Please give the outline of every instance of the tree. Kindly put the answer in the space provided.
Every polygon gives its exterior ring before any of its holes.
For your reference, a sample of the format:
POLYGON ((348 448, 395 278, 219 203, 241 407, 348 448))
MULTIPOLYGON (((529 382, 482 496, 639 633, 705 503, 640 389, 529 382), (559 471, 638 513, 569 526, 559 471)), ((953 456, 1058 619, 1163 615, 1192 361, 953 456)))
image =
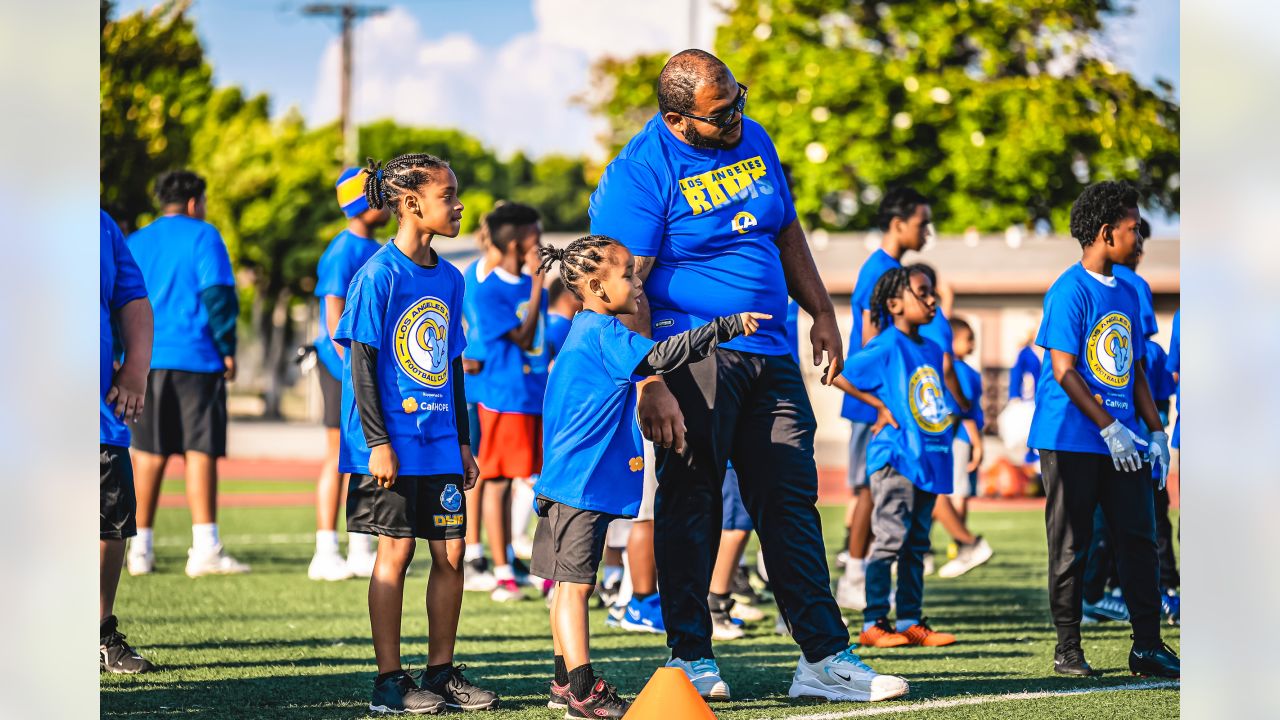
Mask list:
MULTIPOLYGON (((1098 56, 1097 39, 1105 14, 1126 8, 1097 0, 960 0, 944 3, 914 0, 893 3, 839 0, 739 0, 717 33, 717 53, 750 88, 748 113, 769 130, 790 172, 798 213, 811 228, 859 229, 871 226, 875 205, 887 187, 911 183, 932 198, 938 226, 945 231, 997 230, 1044 221, 1065 230, 1070 205, 1084 185, 1102 179, 1129 179, 1142 187, 1148 206, 1178 212, 1178 109, 1167 86, 1148 89, 1098 56)), ((665 57, 650 55, 624 61, 608 60, 596 65, 593 108, 611 121, 610 143, 615 150, 657 109, 652 86, 665 57)))
POLYGON ((186 15, 189 0, 169 0, 148 11, 139 11, 118 20, 111 19, 113 4, 105 1, 100 4, 101 30, 100 77, 100 201, 126 229, 137 228, 141 219, 155 209, 149 190, 157 172, 183 166, 188 160, 192 133, 212 90, 210 66, 206 62, 192 22, 186 15))

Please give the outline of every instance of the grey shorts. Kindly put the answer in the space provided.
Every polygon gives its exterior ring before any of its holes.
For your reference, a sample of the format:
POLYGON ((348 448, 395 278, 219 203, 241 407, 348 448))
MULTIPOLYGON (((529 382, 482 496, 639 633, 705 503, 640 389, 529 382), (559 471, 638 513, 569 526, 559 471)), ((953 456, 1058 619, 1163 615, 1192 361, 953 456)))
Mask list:
POLYGON ((605 513, 575 508, 538 496, 535 501, 539 519, 533 541, 530 571, 533 575, 555 581, 587 585, 594 585, 602 557, 609 525, 617 516, 605 513))
POLYGON ((850 422, 851 430, 849 443, 848 482, 850 488, 854 490, 868 486, 870 482, 866 466, 867 447, 871 438, 871 432, 872 424, 856 422, 850 422))

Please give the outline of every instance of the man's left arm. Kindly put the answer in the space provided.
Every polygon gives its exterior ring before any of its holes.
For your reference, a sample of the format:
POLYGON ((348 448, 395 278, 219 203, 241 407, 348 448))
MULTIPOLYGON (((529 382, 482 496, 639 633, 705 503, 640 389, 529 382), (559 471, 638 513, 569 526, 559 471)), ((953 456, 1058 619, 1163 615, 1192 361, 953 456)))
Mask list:
POLYGON ((821 366, 825 352, 828 364, 824 371, 823 384, 831 385, 842 370, 844 359, 843 347, 833 305, 820 276, 802 228, 797 218, 780 232, 776 240, 789 294, 813 319, 811 337, 814 365, 821 366))

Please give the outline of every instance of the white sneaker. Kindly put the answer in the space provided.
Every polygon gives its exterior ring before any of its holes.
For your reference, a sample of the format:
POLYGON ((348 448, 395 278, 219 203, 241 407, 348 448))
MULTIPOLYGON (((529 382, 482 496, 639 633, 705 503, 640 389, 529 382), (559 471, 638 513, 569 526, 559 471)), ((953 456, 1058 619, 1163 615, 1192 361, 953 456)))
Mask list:
POLYGON ((376 551, 371 551, 359 548, 353 549, 349 547, 348 555, 346 559, 346 564, 351 576, 355 576, 365 578, 371 577, 376 563, 376 551))
POLYGON ((850 567, 846 567, 846 572, 837 580, 836 599, 837 603, 841 608, 858 611, 865 610, 866 604, 865 573, 852 571, 850 567))
POLYGON ((714 659, 701 659, 690 662, 673 658, 667 662, 666 667, 673 667, 681 669, 686 675, 702 697, 709 700, 730 700, 730 687, 722 680, 718 666, 714 659))
POLYGON ((961 576, 974 568, 987 562, 993 556, 993 550, 985 538, 979 536, 975 543, 967 545, 959 545, 956 558, 945 564, 938 572, 940 578, 953 578, 961 576))
POLYGON ((354 574, 346 559, 336 550, 318 551, 313 557, 308 570, 308 577, 312 580, 339 581, 351 578, 354 574))
POLYGON ((733 606, 730 610, 730 616, 746 623, 753 623, 758 622, 764 619, 765 613, 756 606, 735 602, 733 606))
POLYGON ((923 565, 923 576, 928 576, 934 574, 935 568, 934 557, 932 551, 924 554, 922 565, 923 565))
POLYGON ((851 651, 855 645, 839 653, 828 657, 816 663, 809 663, 802 655, 799 660, 788 695, 793 698, 812 697, 835 701, 873 702, 905 696, 909 689, 908 683, 901 677, 878 674, 851 651))
POLYGON ((524 599, 524 595, 518 584, 514 580, 508 579, 496 582, 496 587, 492 590, 490 595, 491 599, 497 602, 512 602, 524 599))
POLYGON ((511 543, 514 554, 516 558, 527 561, 531 559, 532 553, 532 539, 523 535, 513 538, 511 543))
POLYGON ((136 552, 132 542, 129 547, 129 551, 127 555, 127 568, 130 575, 135 576, 150 574, 154 572, 155 562, 155 556, 154 551, 138 548, 136 552))
POLYGON ((226 553, 224 547, 220 544, 208 550, 189 549, 186 567, 186 574, 190 577, 198 577, 206 575, 220 575, 249 573, 250 568, 247 564, 237 561, 226 553))
POLYGON ((712 635, 713 640, 722 641, 730 641, 741 639, 745 634, 743 627, 734 622, 728 614, 715 612, 711 613, 712 635))
POLYGON ((780 611, 779 612, 775 621, 774 634, 782 636, 791 636, 791 631, 787 624, 780 611))
POLYGON ((491 572, 484 571, 482 572, 476 572, 466 573, 464 577, 464 590, 490 593, 497 587, 497 581, 491 572))
POLYGON ((841 550, 836 557, 836 566, 844 570, 847 566, 851 556, 847 550, 841 550))

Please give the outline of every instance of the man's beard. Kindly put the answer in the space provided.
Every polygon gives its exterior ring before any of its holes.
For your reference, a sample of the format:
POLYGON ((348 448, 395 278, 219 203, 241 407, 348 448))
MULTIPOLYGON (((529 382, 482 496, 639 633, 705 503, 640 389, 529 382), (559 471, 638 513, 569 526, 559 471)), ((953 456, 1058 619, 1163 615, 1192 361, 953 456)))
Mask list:
POLYGON ((692 147, 703 149, 730 150, 735 149, 743 140, 744 134, 740 132, 736 140, 728 142, 718 138, 708 138, 698 133, 692 123, 687 123, 681 135, 685 141, 692 147))

